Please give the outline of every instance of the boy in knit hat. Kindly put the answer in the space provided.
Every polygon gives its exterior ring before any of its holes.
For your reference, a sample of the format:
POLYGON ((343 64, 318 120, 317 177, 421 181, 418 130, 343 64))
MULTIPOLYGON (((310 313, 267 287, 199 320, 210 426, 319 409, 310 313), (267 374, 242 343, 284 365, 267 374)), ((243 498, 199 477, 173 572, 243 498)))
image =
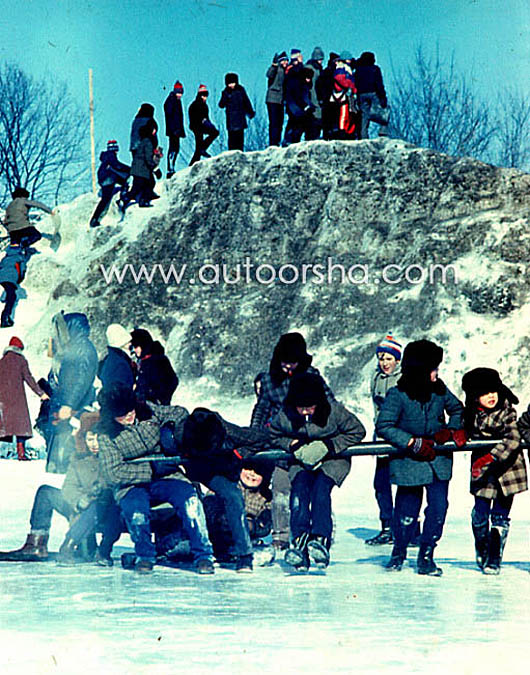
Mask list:
POLYGON ((169 140, 169 146, 167 160, 167 178, 171 178, 175 172, 175 165, 180 147, 180 139, 185 137, 184 122, 182 103, 182 98, 184 90, 182 83, 177 80, 174 85, 173 90, 169 94, 164 104, 166 135, 169 140))
POLYGON ((100 225, 99 219, 105 215, 113 196, 117 190, 116 183, 120 186, 122 200, 127 190, 127 182, 130 171, 130 167, 122 163, 118 159, 119 146, 116 140, 111 139, 107 143, 107 149, 100 154, 100 165, 97 172, 98 182, 101 188, 101 198, 90 220, 90 227, 96 227, 100 225))
POLYGON ((190 106, 188 111, 189 115, 189 126, 195 137, 195 151, 190 162, 190 166, 201 159, 201 157, 208 158, 211 156, 207 151, 208 148, 219 135, 219 132, 209 118, 209 111, 207 103, 208 94, 208 90, 206 86, 201 84, 198 89, 197 96, 190 106))

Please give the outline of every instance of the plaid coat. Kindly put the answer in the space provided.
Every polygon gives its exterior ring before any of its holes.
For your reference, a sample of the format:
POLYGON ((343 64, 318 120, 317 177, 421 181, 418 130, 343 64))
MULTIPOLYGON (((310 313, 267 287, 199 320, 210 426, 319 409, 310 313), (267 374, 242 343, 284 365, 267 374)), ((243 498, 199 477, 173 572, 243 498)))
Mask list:
MULTIPOLYGON (((262 428, 269 426, 272 419, 281 409, 288 392, 291 378, 287 377, 277 386, 274 385, 270 373, 265 373, 261 380, 261 391, 257 402, 252 412, 251 421, 251 427, 262 428)), ((324 386, 327 398, 330 402, 336 399, 324 380, 324 386)), ((310 365, 305 372, 313 374, 320 375, 318 370, 310 365)))
MULTIPOLYGON (((496 460, 487 467, 479 478, 475 480, 471 479, 470 492, 476 496, 493 499, 497 496, 499 488, 505 496, 513 495, 528 489, 526 468, 517 421, 517 415, 515 410, 509 402, 505 402, 502 408, 490 412, 481 409, 476 412, 472 433, 472 438, 485 440, 490 439, 500 441, 490 452, 496 460)), ((483 450, 477 450, 472 453, 471 464, 487 453, 483 450)))
MULTIPOLYGON (((126 460, 162 452, 159 442, 161 425, 170 420, 178 424, 184 421, 188 414, 187 410, 179 406, 162 406, 154 404, 149 404, 149 408, 153 411, 153 417, 145 421, 138 422, 129 426, 125 426, 116 437, 112 438, 106 433, 98 433, 99 447, 99 459, 103 478, 112 488, 117 502, 123 498, 132 487, 152 481, 152 470, 149 462, 131 463, 126 460)), ((188 480, 180 470, 166 477, 188 480)))

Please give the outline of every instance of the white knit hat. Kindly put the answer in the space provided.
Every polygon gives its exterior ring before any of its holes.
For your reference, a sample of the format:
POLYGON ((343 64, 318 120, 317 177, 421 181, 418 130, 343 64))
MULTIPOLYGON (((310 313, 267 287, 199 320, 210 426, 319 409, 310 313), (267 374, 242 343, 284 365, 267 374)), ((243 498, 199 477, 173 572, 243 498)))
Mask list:
POLYGON ((117 323, 108 325, 106 332, 107 342, 110 347, 121 348, 128 344, 131 340, 131 335, 124 327, 117 323))

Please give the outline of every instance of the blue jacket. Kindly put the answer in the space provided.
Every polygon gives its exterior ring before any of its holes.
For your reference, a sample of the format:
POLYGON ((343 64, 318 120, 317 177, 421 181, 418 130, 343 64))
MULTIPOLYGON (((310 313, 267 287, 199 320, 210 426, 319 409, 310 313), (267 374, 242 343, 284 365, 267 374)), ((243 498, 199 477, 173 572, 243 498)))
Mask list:
POLYGON ((228 131, 235 131, 242 130, 247 128, 247 121, 246 117, 253 118, 255 115, 252 105, 243 86, 237 84, 233 90, 227 87, 223 90, 219 105, 220 108, 225 108, 226 112, 226 123, 228 131))
POLYGON ((433 393, 426 404, 412 399, 397 387, 390 388, 380 410, 376 425, 376 434, 394 446, 403 450, 403 454, 396 457, 391 457, 390 466, 390 478, 393 484, 410 486, 431 484, 435 475, 441 480, 450 480, 452 473, 453 454, 450 450, 437 455, 433 462, 417 460, 407 446, 412 437, 433 438, 434 434, 444 428, 455 429, 462 428, 463 405, 444 384, 441 389, 444 393, 433 393), (449 418, 446 422, 446 412, 449 418))
POLYGON ((23 281, 27 266, 27 261, 29 257, 27 250, 20 246, 16 245, 11 245, 7 247, 4 258, 0 262, 0 282, 9 282, 18 285, 23 281))
POLYGON ((118 160, 116 151, 107 150, 102 152, 100 155, 100 165, 97 174, 98 182, 100 186, 111 185, 118 183, 123 184, 129 176, 130 167, 122 163, 118 160))
POLYGON ((119 348, 109 346, 107 354, 99 365, 98 372, 98 376, 102 383, 104 391, 116 384, 121 384, 132 389, 134 382, 134 374, 131 360, 123 350, 119 348))

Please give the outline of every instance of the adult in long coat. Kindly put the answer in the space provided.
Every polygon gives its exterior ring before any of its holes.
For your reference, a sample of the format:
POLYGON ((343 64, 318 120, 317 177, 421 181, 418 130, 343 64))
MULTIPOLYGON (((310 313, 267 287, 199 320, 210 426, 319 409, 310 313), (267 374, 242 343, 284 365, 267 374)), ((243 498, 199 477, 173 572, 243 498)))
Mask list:
POLYGON ((219 107, 225 109, 226 115, 226 123, 228 134, 228 150, 244 150, 244 131, 247 127, 247 116, 251 119, 255 116, 255 112, 244 88, 239 82, 237 73, 227 73, 225 77, 225 82, 226 86, 222 93, 219 103, 219 107))
POLYGON ((182 102, 182 98, 184 90, 181 82, 177 81, 165 101, 164 106, 166 135, 169 140, 169 146, 167 158, 167 178, 169 178, 175 173, 175 164, 180 148, 180 138, 185 138, 184 120, 182 102))
POLYGON ((138 400, 143 402, 148 401, 163 405, 170 405, 172 396, 178 385, 179 380, 160 342, 154 340, 148 331, 144 329, 136 329, 131 332, 131 345, 138 358, 138 369, 135 392, 138 400))
POLYGON ((463 405, 438 377, 438 369, 443 357, 443 349, 427 339, 408 343, 402 361, 402 375, 396 387, 390 389, 382 405, 376 424, 376 434, 402 451, 398 456, 392 456, 390 463, 390 481, 397 486, 393 524, 394 546, 391 557, 387 565, 388 570, 400 571, 406 558, 408 546, 413 536, 425 490, 427 505, 418 558, 417 573, 440 577, 442 570, 433 562, 433 551, 442 534, 448 506, 447 500, 449 481, 452 475, 453 454, 450 450, 441 452, 434 451, 434 443, 443 443, 451 438, 460 444, 461 436, 454 433, 462 431, 463 405))
POLYGON ((279 54, 275 54, 271 65, 268 69, 266 74, 267 80, 267 87, 266 100, 269 122, 269 146, 280 146, 283 123, 285 114, 284 105, 284 84, 285 70, 290 62, 287 55, 284 51, 279 54))
POLYGON ((30 371, 28 363, 22 353, 24 348, 22 341, 17 337, 12 337, 0 360, 0 434, 5 438, 15 436, 18 460, 27 460, 25 453, 25 440, 32 437, 32 428, 25 391, 24 383, 26 383, 34 393, 44 400, 48 397, 35 380, 30 371))

